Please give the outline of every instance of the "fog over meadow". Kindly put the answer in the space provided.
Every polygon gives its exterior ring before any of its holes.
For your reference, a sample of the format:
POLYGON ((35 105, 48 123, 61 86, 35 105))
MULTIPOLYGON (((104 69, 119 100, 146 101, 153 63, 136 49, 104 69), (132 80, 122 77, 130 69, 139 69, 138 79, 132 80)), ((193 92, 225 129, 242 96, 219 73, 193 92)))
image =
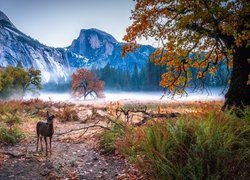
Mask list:
MULTIPOLYGON (((101 99, 86 98, 85 102, 93 102, 126 101, 146 101, 155 102, 159 101, 163 102, 174 101, 199 101, 224 100, 224 95, 221 88, 210 88, 209 90, 205 90, 201 92, 188 92, 188 95, 178 96, 173 97, 169 95, 164 95, 164 93, 159 91, 160 92, 124 92, 120 91, 114 92, 108 91, 104 92, 105 96, 105 98, 101 99)), ((76 99, 72 97, 70 93, 64 93, 48 92, 42 91, 39 96, 35 96, 29 95, 25 96, 25 99, 38 98, 45 101, 53 101, 57 102, 61 101, 70 102, 84 102, 83 98, 81 99, 76 99)))

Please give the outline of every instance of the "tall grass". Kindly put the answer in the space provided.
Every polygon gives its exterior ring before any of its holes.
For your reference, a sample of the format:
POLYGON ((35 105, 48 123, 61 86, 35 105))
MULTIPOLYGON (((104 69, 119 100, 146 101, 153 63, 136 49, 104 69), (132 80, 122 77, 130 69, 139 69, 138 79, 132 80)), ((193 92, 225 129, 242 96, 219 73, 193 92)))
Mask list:
POLYGON ((114 153, 116 148, 115 149, 115 144, 118 139, 124 134, 124 130, 120 124, 122 123, 120 122, 117 121, 117 122, 111 130, 106 130, 104 131, 99 135, 100 139, 100 147, 103 151, 104 154, 110 154, 114 153))
POLYGON ((249 110, 243 119, 239 119, 233 115, 213 112, 203 115, 199 118, 190 116, 181 117, 174 120, 167 120, 139 128, 137 128, 128 134, 125 134, 116 144, 116 148, 129 159, 137 163, 140 167, 148 172, 157 179, 244 179, 249 177, 250 167, 250 119, 249 110))
POLYGON ((22 101, 16 100, 4 101, 0 100, 0 143, 3 143, 7 145, 12 145, 17 143, 26 137, 25 136, 25 135, 21 128, 18 126, 28 119, 27 118, 26 115, 33 111, 37 108, 38 105, 41 106, 46 104, 39 100, 22 101))

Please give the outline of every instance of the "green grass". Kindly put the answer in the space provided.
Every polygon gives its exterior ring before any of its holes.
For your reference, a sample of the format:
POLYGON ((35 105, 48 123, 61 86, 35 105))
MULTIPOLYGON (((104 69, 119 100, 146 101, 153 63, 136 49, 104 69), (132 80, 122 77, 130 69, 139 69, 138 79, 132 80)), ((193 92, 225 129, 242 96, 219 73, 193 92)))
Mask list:
POLYGON ((124 134, 122 138, 118 139, 116 148, 130 160, 137 163, 141 168, 157 179, 232 179, 236 178, 245 179, 249 178, 250 148, 250 137, 249 110, 244 118, 240 119, 228 113, 224 114, 220 113, 211 112, 205 115, 201 115, 199 118, 190 116, 181 117, 174 120, 167 120, 150 125, 147 125, 124 134))
POLYGON ((13 145, 20 141, 21 139, 25 138, 25 137, 24 133, 17 128, 10 128, 0 127, 0 141, 1 141, 7 144, 11 144, 13 145))
POLYGON ((100 144, 99 142, 100 147, 103 151, 105 154, 109 154, 114 153, 116 148, 115 149, 115 144, 118 139, 124 134, 123 128, 118 124, 117 124, 110 130, 106 130, 101 133, 99 137, 100 137, 100 144))

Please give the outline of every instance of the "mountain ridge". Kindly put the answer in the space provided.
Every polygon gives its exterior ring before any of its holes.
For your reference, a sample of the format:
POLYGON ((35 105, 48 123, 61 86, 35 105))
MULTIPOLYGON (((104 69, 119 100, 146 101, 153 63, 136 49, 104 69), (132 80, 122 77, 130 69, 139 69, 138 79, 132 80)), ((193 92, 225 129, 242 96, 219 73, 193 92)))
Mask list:
POLYGON ((5 67, 9 65, 14 66, 20 61, 25 69, 32 67, 41 70, 42 74, 42 81, 46 83, 51 81, 56 83, 68 81, 70 78, 69 76, 74 72, 76 68, 103 68, 108 64, 112 67, 122 69, 133 69, 134 64, 138 65, 139 71, 148 61, 149 56, 154 50, 153 46, 143 45, 134 52, 130 53, 123 59, 121 55, 121 50, 124 43, 117 41, 111 34, 95 28, 85 29, 81 29, 78 37, 72 41, 70 46, 62 48, 56 48, 47 46, 28 36, 13 25, 9 18, 0 10, 0 66, 5 67))
POLYGON ((68 62, 67 57, 64 50, 59 48, 53 48, 42 44, 38 41, 28 36, 19 30, 13 25, 9 19, 4 13, 0 11, 0 63, 0 67, 7 67, 8 65, 15 66, 20 62, 23 67, 27 69, 29 68, 33 68, 41 70, 42 74, 42 81, 43 83, 51 81, 58 82, 62 81, 66 81, 68 77, 69 66, 68 62))
POLYGON ((78 38, 74 39, 71 45, 66 48, 67 55, 69 60, 70 66, 74 68, 78 68, 84 66, 88 68, 103 68, 109 63, 111 67, 123 69, 130 69, 134 66, 135 62, 140 70, 148 61, 149 55, 156 49, 151 46, 147 45, 142 45, 133 52, 129 53, 122 59, 122 47, 124 44, 123 42, 119 42, 111 35, 103 31, 93 28, 90 29, 82 29, 79 34, 78 38))

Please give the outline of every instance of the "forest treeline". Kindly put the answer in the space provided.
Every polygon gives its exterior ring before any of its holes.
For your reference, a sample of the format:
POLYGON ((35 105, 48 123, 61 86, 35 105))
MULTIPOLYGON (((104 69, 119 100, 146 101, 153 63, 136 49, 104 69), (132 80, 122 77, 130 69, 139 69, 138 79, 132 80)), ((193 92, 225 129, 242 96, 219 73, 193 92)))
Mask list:
MULTIPOLYGON (((135 63, 132 69, 120 69, 113 67, 108 63, 104 68, 97 69, 93 68, 91 71, 95 73, 100 80, 104 81, 106 90, 123 91, 162 91, 163 89, 159 84, 161 80, 161 76, 166 70, 165 66, 157 66, 152 62, 148 62, 145 66, 140 69, 135 63)), ((227 71, 226 65, 218 66, 218 71, 213 75, 207 73, 205 79, 201 79, 197 80, 194 73, 193 81, 190 83, 190 87, 200 86, 219 87, 227 85, 229 74, 231 73, 227 71)), ((43 89, 49 91, 54 91, 61 92, 70 91, 71 87, 71 80, 68 82, 63 84, 47 83, 43 85, 43 89)), ((191 67, 190 71, 197 72, 197 70, 191 67)))
MULTIPOLYGON (((153 62, 148 62, 140 71, 138 67, 135 63, 133 69, 118 69, 113 67, 108 64, 102 69, 91 69, 96 73, 99 78, 105 82, 105 89, 113 90, 134 91, 158 91, 163 89, 159 84, 161 80, 161 76, 166 70, 166 66, 156 66, 153 62)), ((228 72, 226 66, 222 65, 218 67, 218 71, 213 75, 207 73, 205 79, 196 79, 195 80, 196 76, 193 77, 193 81, 190 83, 190 87, 198 86, 202 84, 211 87, 217 87, 226 86, 230 72, 228 72)), ((190 71, 195 72, 192 74, 196 74, 197 70, 191 67, 190 71)))

